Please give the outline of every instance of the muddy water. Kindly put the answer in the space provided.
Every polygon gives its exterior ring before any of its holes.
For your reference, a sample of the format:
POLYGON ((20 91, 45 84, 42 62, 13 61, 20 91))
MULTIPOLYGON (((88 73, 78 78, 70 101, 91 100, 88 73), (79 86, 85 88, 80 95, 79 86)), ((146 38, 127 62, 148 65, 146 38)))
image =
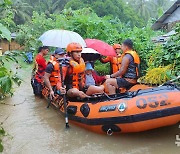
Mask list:
POLYGON ((173 154, 180 153, 180 147, 175 146, 175 135, 180 133, 180 128, 176 125, 140 133, 124 134, 117 136, 108 136, 96 134, 77 127, 71 124, 71 128, 67 131, 64 126, 64 120, 62 116, 53 108, 47 109, 46 106, 47 104, 45 100, 33 97, 31 86, 28 80, 30 79, 26 78, 22 85, 16 90, 15 95, 11 98, 6 99, 3 103, 6 104, 0 104, 0 122, 2 122, 5 129, 9 135, 3 138, 4 149, 4 154, 40 154, 73 153, 81 154, 88 153, 86 154, 95 153, 111 154, 118 153, 123 154, 127 153, 129 154, 160 153, 167 154, 171 153, 173 154))

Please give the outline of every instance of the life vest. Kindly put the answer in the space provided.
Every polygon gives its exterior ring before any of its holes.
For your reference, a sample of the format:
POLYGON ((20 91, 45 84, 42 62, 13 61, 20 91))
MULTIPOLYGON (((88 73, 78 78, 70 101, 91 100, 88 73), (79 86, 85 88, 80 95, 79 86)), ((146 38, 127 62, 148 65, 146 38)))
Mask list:
MULTIPOLYGON (((54 69, 53 70, 53 71, 50 76, 49 79, 51 86, 56 86, 57 90, 58 88, 59 90, 62 85, 61 80, 60 69, 59 64, 54 56, 51 56, 49 62, 47 62, 52 64, 54 69)), ((62 69, 63 77, 63 81, 66 75, 67 69, 67 68, 68 67, 63 66, 62 69)))
POLYGON ((110 63, 110 74, 116 73, 120 68, 121 66, 122 58, 122 54, 121 56, 115 57, 108 56, 105 58, 99 60, 103 63, 111 62, 110 63))
POLYGON ((117 72, 117 70, 118 72, 121 66, 122 58, 122 56, 118 57, 112 57, 111 61, 112 73, 112 74, 117 72))
POLYGON ((71 88, 77 88, 78 90, 82 90, 82 89, 85 85, 85 64, 83 59, 81 58, 80 57, 80 61, 79 63, 75 61, 72 59, 70 60, 70 64, 72 71, 69 76, 70 76, 69 83, 71 88))
POLYGON ((128 67, 127 71, 123 76, 124 78, 137 79, 138 79, 140 75, 139 71, 140 69, 139 70, 140 63, 140 59, 137 53, 136 52, 131 50, 132 51, 128 51, 124 53, 126 54, 124 55, 129 54, 133 57, 133 62, 130 62, 129 66, 128 67))

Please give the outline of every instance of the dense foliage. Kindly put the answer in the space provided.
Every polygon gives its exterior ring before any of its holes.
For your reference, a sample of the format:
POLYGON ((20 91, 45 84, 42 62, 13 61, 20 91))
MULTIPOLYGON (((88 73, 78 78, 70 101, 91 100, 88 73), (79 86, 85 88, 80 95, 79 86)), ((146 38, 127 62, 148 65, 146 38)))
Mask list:
POLYGON ((80 10, 74 11, 70 10, 72 9, 65 10, 60 14, 54 14, 47 18, 45 14, 39 14, 36 12, 34 12, 31 22, 24 25, 20 25, 17 40, 21 45, 25 45, 27 47, 32 47, 37 42, 36 38, 37 40, 41 34, 47 30, 52 29, 65 29, 74 31, 78 33, 85 38, 95 38, 103 40, 109 42, 113 42, 114 38, 119 35, 118 34, 118 30, 116 29, 122 29, 118 26, 122 26, 125 25, 121 23, 118 19, 116 20, 111 20, 110 18, 106 17, 100 18, 89 8, 80 10))
MULTIPOLYGON (((9 61, 18 63, 18 62, 15 57, 20 54, 13 52, 6 52, 5 54, 0 56, 0 99, 3 99, 7 94, 11 94, 12 96, 12 90, 13 84, 14 82, 20 85, 20 79, 18 78, 16 72, 15 74, 7 67, 7 63, 5 66, 5 63, 9 61)), ((9 41, 11 41, 11 33, 8 28, 1 23, 0 24, 0 38, 7 39, 9 41)), ((0 4, 0 7, 7 8, 11 3, 11 1, 7 0, 6 1, 2 1, 4 2, 0 4)))
POLYGON ((0 23, 0 38, 3 38, 4 40, 4 38, 8 40, 9 42, 11 39, 11 33, 4 25, 0 23))
POLYGON ((101 17, 105 16, 110 15, 115 18, 117 17, 120 21, 124 23, 128 23, 128 21, 131 26, 135 26, 142 27, 143 23, 144 24, 142 19, 136 14, 133 8, 128 6, 123 0, 112 0, 114 1, 108 0, 95 0, 97 1, 91 0, 82 0, 84 1, 76 0, 70 0, 65 6, 65 8, 71 8, 74 10, 90 7, 94 10, 97 15, 101 17))
MULTIPOLYGON (((74 11, 70 9, 66 9, 60 14, 53 14, 48 17, 44 14, 39 14, 36 12, 33 13, 32 19, 29 23, 19 26, 19 30, 17 40, 20 44, 25 46, 28 51, 32 47, 38 47, 39 42, 37 39, 46 31, 50 29, 65 29, 74 31, 80 34, 84 38, 94 38, 102 40, 110 44, 117 43, 122 43, 123 39, 131 38, 134 42, 134 48, 139 54, 141 58, 141 72, 143 76, 146 73, 147 69, 153 69, 153 68, 166 66, 173 63, 173 75, 178 75, 179 69, 179 37, 179 33, 178 31, 179 25, 177 25, 177 32, 176 36, 172 37, 165 45, 158 44, 154 44, 151 40, 152 37, 162 34, 159 32, 154 32, 151 28, 152 23, 150 21, 145 28, 136 28, 138 27, 131 28, 131 26, 123 23, 117 18, 114 19, 110 17, 100 17, 90 8, 83 9, 74 11)), ((101 72, 105 71, 107 73, 104 68, 103 71, 97 68, 101 72)))
POLYGON ((11 96, 13 93, 13 83, 17 83, 15 84, 19 85, 21 84, 21 80, 18 76, 16 70, 11 71, 11 66, 8 66, 9 61, 11 64, 18 63, 17 59, 15 58, 18 56, 23 56, 23 53, 20 53, 16 51, 10 51, 12 52, 7 52, 2 56, 0 58, 0 99, 2 99, 6 96, 10 94, 11 96))
POLYGON ((169 7, 177 0, 126 0, 127 5, 133 8, 134 8, 135 12, 140 16, 141 16, 143 20, 147 22, 148 20, 152 18, 155 19, 159 18, 168 8, 169 10, 169 7))
POLYGON ((178 24, 177 24, 175 29, 176 33, 172 38, 171 36, 171 38, 167 43, 166 45, 165 43, 164 49, 162 63, 164 65, 173 64, 173 71, 176 73, 174 74, 180 76, 180 23, 178 24))
MULTIPOLYGON (((94 1, 82 1, 74 0, 69 1, 67 0, 54 2, 54 1, 47 1, 43 5, 42 1, 33 1, 33 10, 37 10, 32 13, 32 18, 27 20, 25 24, 16 26, 15 24, 16 20, 14 19, 16 15, 11 10, 11 6, 8 13, 2 21, 3 25, 9 28, 15 27, 18 34, 17 38, 17 42, 24 46, 26 51, 29 51, 31 47, 36 48, 40 45, 38 38, 46 31, 50 29, 65 29, 74 31, 80 34, 84 38, 94 38, 102 40, 110 44, 117 43, 122 43, 123 39, 131 38, 134 42, 134 48, 139 54, 141 58, 141 71, 142 75, 154 68, 160 68, 172 64, 170 76, 169 78, 175 75, 178 75, 179 69, 179 33, 178 31, 179 25, 177 25, 177 32, 176 36, 172 37, 165 45, 160 45, 154 44, 151 40, 152 37, 160 35, 160 33, 152 31, 151 27, 152 23, 149 21, 143 28, 139 28, 142 22, 134 16, 136 8, 133 13, 133 7, 126 9, 124 9, 133 4, 128 0, 126 4, 124 1, 104 1, 100 0, 94 1), (62 11, 63 7, 62 8, 58 7, 60 2, 62 2, 66 9, 62 11), (80 8, 89 7, 84 9, 76 10, 72 10, 80 8), (137 24, 135 22, 140 24, 137 26, 133 26, 137 24), (48 11, 42 11, 46 9, 48 11), (53 3, 53 5, 49 5, 53 3), (119 10, 117 10, 117 6, 119 10), (116 12, 116 16, 114 13, 116 12)), ((141 13, 136 13, 143 16, 143 9, 142 5, 147 7, 147 5, 154 0, 148 1, 142 1, 134 0, 134 7, 138 5, 142 7, 141 13)), ((165 10, 165 4, 160 0, 153 2, 156 7, 160 7, 165 10)), ((30 4, 30 1, 24 0, 19 2, 19 7, 21 3, 22 8, 30 4)), ((95 67, 102 73, 108 73, 106 67, 95 67)), ((3 37, 5 33, 0 33, 1 37, 3 37)), ((100 65, 97 61, 97 66, 100 65)), ((25 8, 28 10, 30 7, 25 8)), ((144 20, 148 20, 149 18, 144 20)))
MULTIPOLYGON (((48 17, 52 14, 56 13, 57 14, 61 13, 61 12, 64 8, 71 8, 74 10, 90 7, 97 13, 97 15, 101 17, 106 16, 111 16, 115 19, 117 17, 120 21, 125 23, 129 23, 133 26, 142 27, 140 26, 146 25, 147 21, 152 18, 158 19, 157 18, 172 5, 175 0, 120 0, 67 0, 14 0, 12 2, 9 0, 3 0, 1 1, 6 1, 11 5, 4 9, 0 9, 2 15, 1 15, 0 19, 4 19, 5 16, 11 12, 12 17, 14 22, 17 24, 23 24, 28 21, 30 21, 34 10, 39 13, 44 13, 48 17)), ((4 3, 0 3, 0 5, 5 5, 4 3)))

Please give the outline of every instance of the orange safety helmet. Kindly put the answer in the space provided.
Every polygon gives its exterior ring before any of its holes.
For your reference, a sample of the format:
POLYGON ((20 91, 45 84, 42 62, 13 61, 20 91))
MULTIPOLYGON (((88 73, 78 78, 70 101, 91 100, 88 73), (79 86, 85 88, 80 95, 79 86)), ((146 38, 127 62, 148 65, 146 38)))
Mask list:
POLYGON ((82 51, 82 46, 78 43, 71 43, 67 45, 66 51, 70 53, 74 51, 82 51))
POLYGON ((116 49, 121 49, 121 45, 119 44, 114 44, 113 47, 116 51, 116 49))

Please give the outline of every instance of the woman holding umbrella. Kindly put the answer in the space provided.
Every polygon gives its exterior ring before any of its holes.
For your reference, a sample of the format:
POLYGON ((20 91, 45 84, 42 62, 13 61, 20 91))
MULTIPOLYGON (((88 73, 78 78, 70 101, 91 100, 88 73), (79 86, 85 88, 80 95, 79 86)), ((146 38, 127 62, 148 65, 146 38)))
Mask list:
POLYGON ((70 43, 67 47, 67 49, 66 49, 70 57, 71 57, 70 62, 70 66, 67 72, 66 81, 65 81, 67 89, 67 95, 70 97, 77 97, 84 98, 89 96, 87 95, 91 95, 97 93, 103 93, 104 91, 104 87, 102 86, 97 86, 91 85, 87 87, 85 85, 85 63, 81 56, 82 48, 82 46, 78 43, 70 43))

